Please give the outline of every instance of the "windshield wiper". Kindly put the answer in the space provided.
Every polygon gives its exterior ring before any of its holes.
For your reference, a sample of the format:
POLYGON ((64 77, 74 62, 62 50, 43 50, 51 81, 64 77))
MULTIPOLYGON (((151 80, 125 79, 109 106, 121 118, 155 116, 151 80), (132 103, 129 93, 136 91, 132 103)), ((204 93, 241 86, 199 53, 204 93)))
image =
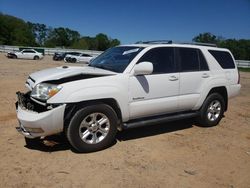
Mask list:
POLYGON ((100 64, 96 64, 98 65, 93 65, 95 66, 91 65, 91 67, 93 67, 98 68, 110 71, 114 72, 118 72, 114 69, 113 68, 112 66, 108 66, 100 64))

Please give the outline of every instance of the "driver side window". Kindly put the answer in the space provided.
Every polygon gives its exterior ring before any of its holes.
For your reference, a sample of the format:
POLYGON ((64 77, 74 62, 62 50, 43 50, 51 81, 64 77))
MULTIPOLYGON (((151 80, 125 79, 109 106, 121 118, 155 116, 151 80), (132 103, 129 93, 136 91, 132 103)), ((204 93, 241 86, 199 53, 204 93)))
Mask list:
POLYGON ((153 73, 151 74, 158 74, 171 73, 176 72, 176 67, 174 59, 174 48, 170 47, 161 47, 159 48, 155 48, 150 50, 143 55, 138 62, 138 63, 140 62, 147 61, 152 63, 153 65, 153 73))

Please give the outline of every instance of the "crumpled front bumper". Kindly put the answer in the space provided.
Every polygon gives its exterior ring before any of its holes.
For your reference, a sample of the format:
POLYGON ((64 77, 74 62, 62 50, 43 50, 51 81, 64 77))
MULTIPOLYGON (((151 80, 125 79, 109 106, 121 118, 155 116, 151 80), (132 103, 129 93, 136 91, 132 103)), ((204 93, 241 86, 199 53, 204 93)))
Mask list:
POLYGON ((59 133, 63 131, 64 109, 65 111, 66 104, 62 104, 54 108, 50 109, 46 111, 40 112, 33 111, 26 108, 19 102, 17 102, 16 106, 17 116, 19 123, 19 127, 16 128, 18 132, 19 132, 26 137, 30 138, 43 137, 59 133))

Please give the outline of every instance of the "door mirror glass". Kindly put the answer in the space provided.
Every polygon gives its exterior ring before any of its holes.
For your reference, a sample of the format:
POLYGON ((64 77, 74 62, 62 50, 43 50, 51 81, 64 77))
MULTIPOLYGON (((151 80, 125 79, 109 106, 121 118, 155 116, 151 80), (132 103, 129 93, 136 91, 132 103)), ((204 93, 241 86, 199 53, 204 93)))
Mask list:
POLYGON ((134 73, 135 77, 137 75, 147 75, 152 74, 153 70, 153 64, 151 62, 147 62, 145 61, 146 62, 142 62, 140 63, 135 65, 134 69, 134 73))

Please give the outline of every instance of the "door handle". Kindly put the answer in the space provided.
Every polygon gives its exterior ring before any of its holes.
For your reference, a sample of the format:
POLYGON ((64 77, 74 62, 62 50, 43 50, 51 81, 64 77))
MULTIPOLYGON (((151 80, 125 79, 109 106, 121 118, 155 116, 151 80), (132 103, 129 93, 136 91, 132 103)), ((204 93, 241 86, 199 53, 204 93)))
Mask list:
POLYGON ((174 81, 178 80, 178 77, 173 75, 174 76, 170 76, 169 79, 170 81, 174 81))
POLYGON ((209 76, 209 74, 205 73, 203 75, 202 73, 202 78, 208 78, 209 76))

